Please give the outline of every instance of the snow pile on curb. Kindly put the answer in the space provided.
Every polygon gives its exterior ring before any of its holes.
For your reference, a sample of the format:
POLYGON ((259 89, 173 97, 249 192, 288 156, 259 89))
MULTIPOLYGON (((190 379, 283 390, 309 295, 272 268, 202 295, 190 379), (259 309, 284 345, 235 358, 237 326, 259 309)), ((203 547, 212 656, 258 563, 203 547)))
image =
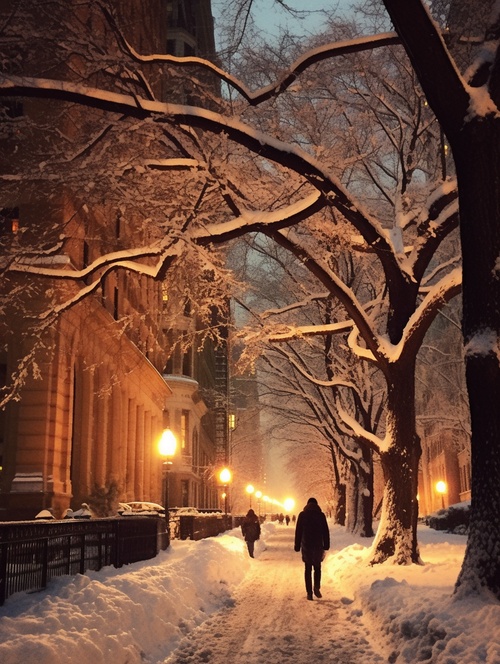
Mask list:
POLYGON ((500 623, 500 604, 493 598, 486 596, 458 600, 452 595, 465 550, 465 537, 441 533, 422 527, 419 531, 421 557, 425 565, 398 566, 388 563, 371 567, 369 563, 370 549, 357 543, 350 545, 325 560, 325 566, 336 587, 344 596, 344 604, 350 604, 350 609, 363 619, 372 639, 388 644, 392 653, 388 661, 404 664, 427 662, 447 664, 498 664, 500 660, 500 641, 498 631, 500 623))
POLYGON ((133 664, 163 660, 174 649, 185 634, 204 621, 212 613, 231 601, 232 591, 244 578, 250 563, 243 540, 233 535, 222 535, 197 542, 174 541, 170 550, 161 553, 153 560, 140 562, 118 569, 110 567, 83 575, 61 577, 53 581, 47 590, 36 594, 20 594, 12 596, 0 610, 0 663, 5 664, 54 664, 70 662, 81 664, 107 664, 111 662, 133 664))

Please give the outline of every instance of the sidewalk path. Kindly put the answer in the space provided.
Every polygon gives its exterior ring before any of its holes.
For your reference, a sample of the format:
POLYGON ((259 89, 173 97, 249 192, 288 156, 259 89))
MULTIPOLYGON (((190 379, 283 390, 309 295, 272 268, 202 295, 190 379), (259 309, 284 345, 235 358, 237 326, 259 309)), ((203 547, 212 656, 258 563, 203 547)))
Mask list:
POLYGON ((282 664, 286 662, 294 664, 379 664, 388 660, 379 653, 375 652, 367 640, 361 618, 350 609, 349 604, 336 590, 334 581, 324 577, 322 585, 323 598, 306 601, 301 556, 293 551, 294 527, 280 526, 268 540, 266 550, 259 552, 250 571, 235 593, 232 604, 212 616, 188 635, 163 664, 282 664))

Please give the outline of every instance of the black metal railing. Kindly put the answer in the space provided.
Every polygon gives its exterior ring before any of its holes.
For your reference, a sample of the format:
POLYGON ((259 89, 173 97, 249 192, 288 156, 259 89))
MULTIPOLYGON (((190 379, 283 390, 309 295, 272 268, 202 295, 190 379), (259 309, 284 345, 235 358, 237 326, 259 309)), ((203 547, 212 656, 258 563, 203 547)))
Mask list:
MULTIPOLYGON (((12 594, 24 591, 34 592, 44 589, 51 579, 65 575, 83 574, 89 570, 97 571, 106 566, 120 567, 126 564, 153 558, 168 545, 164 517, 146 516, 128 517, 81 520, 0 522, 0 607, 12 594)), ((218 514, 207 516, 175 515, 170 517, 170 539, 186 539, 197 540, 217 535, 239 524, 238 518, 218 514)))
POLYGON ((10 522, 0 523, 0 606, 14 593, 22 591, 35 591, 43 589, 52 578, 64 575, 82 574, 89 570, 99 570, 105 566, 121 567, 126 564, 156 557, 165 520, 153 517, 121 518, 61 521, 55 522, 10 522))
POLYGON ((214 536, 226 531, 232 527, 232 516, 220 514, 222 515, 199 516, 191 515, 182 515, 174 517, 178 522, 178 530, 176 530, 176 537, 184 540, 189 539, 194 540, 198 540, 214 536))

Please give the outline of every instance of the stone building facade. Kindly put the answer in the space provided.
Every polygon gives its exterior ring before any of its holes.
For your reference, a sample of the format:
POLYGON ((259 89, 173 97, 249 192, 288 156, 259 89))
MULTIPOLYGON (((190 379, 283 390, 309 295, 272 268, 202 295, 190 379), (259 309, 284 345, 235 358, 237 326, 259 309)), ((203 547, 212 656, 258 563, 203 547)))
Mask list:
MULTIPOLYGON (((207 344, 201 353, 186 352, 193 360, 171 361, 167 367, 171 339, 167 335, 170 302, 165 301, 161 281, 127 270, 102 271, 99 287, 56 314, 54 302, 69 302, 89 283, 83 271, 81 284, 15 275, 3 280, 4 317, 0 325, 0 378, 7 387, 18 373, 16 393, 0 412, 0 520, 33 518, 39 510, 50 507, 59 518, 67 507, 78 508, 83 501, 89 502, 97 514, 112 514, 118 501, 145 500, 162 503, 164 477, 156 445, 164 428, 171 427, 179 442, 170 477, 171 505, 216 508, 220 501, 214 469, 227 442, 227 347, 207 344), (46 325, 39 319, 48 313, 46 325)), ((43 186, 22 189, 16 198, 0 193, 1 259, 5 268, 19 244, 24 244, 42 228, 47 244, 50 227, 66 229, 58 251, 47 256, 25 253, 32 267, 47 265, 83 270, 104 252, 117 251, 133 244, 135 234, 144 242, 144 228, 104 205, 74 209, 71 191, 61 187, 57 200, 45 198, 43 186)), ((210 0, 119 0, 116 7, 129 41, 144 52, 164 52, 172 42, 179 51, 183 41, 196 52, 213 53, 214 47, 210 0)), ((19 144, 14 133, 2 136, 1 172, 20 172, 29 146, 19 144)), ((35 99, 11 100, 7 112, 50 120, 55 105, 35 99)), ((55 115, 68 133, 85 122, 81 109, 55 115)), ((197 326, 195 319, 185 325, 197 326)))

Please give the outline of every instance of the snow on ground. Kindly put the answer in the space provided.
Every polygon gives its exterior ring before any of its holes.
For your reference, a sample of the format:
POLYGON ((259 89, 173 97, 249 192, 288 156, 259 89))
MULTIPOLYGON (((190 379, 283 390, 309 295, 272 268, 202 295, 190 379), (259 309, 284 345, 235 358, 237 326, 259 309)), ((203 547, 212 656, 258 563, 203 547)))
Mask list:
POLYGON ((293 552, 293 526, 264 524, 255 559, 249 558, 239 530, 199 542, 174 541, 168 551, 160 553, 154 560, 55 580, 45 592, 31 594, 20 593, 8 599, 0 611, 0 663, 5 664, 140 664, 200 664, 266 664, 326 662, 352 664, 377 664, 381 662, 459 664, 500 664, 500 603, 487 596, 458 601, 451 595, 464 553, 465 537, 418 527, 423 566, 398 567, 389 563, 371 568, 367 563, 371 540, 354 538, 338 526, 332 526, 332 548, 323 565, 322 600, 306 601, 300 555, 293 552))

